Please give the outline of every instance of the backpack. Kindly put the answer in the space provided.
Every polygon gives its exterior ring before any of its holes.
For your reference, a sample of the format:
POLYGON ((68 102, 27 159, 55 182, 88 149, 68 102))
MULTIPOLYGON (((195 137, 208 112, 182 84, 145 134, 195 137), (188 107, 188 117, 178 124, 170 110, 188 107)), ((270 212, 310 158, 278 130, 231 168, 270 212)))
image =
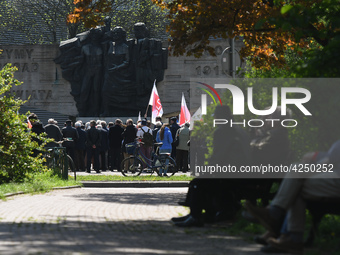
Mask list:
MULTIPOLYGON (((146 132, 142 129, 140 130, 142 130, 144 134, 142 140, 141 140, 144 144, 144 146, 149 147, 153 146, 153 135, 148 132, 146 132)), ((149 131, 149 128, 148 129, 149 131)))

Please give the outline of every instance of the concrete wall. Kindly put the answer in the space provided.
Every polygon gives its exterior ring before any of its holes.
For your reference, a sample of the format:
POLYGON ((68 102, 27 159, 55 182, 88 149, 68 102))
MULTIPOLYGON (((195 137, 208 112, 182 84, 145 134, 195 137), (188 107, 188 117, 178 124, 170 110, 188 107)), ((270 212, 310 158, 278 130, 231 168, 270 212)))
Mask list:
MULTIPOLYGON (((25 105, 53 112, 76 116, 77 112, 73 98, 70 94, 70 84, 61 77, 61 68, 52 61, 57 57, 59 53, 58 45, 25 45, 21 46, 5 45, 0 45, 3 52, 0 56, 0 69, 7 63, 11 63, 19 68, 14 77, 23 82, 23 85, 13 88, 12 91, 21 98, 26 100, 31 97, 25 105)), ((168 68, 165 72, 164 80, 158 84, 158 90, 165 114, 169 114, 180 111, 181 97, 183 91, 189 107, 189 96, 190 78, 218 78, 229 77, 225 72, 228 67, 228 53, 221 54, 229 45, 226 40, 219 39, 211 41, 211 46, 215 48, 216 55, 215 57, 205 54, 200 58, 182 56, 178 57, 170 56, 168 60, 168 68)), ((147 106, 141 106, 142 115, 147 106)), ((240 48, 240 42, 236 42, 236 48, 240 48)), ((239 59, 235 65, 240 65, 239 59)))
POLYGON ((59 53, 58 45, 26 45, 22 46, 2 45, 0 47, 3 51, 0 57, 0 65, 1 69, 6 63, 11 63, 19 69, 15 74, 15 78, 24 83, 20 86, 12 88, 12 91, 19 97, 26 100, 30 97, 29 101, 24 105, 69 115, 76 115, 77 112, 73 98, 70 94, 70 85, 61 76, 61 72, 60 67, 55 64, 53 60, 59 53))

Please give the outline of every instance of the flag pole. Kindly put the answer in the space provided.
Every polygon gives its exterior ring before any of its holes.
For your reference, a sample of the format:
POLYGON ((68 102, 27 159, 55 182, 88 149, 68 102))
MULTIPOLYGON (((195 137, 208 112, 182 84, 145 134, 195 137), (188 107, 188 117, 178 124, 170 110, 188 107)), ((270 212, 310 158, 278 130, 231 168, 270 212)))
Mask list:
POLYGON ((148 110, 149 106, 149 103, 146 109, 146 111, 144 116, 146 119, 148 110))

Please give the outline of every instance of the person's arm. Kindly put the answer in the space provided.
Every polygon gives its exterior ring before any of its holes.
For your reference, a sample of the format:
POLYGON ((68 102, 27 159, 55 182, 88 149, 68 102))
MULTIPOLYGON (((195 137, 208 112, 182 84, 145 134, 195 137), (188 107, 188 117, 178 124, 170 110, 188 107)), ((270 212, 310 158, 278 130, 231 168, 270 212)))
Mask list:
POLYGON ((168 135, 169 143, 172 144, 173 143, 173 139, 171 133, 171 132, 172 131, 168 130, 168 135))
POLYGON ((160 137, 159 138, 160 134, 159 136, 160 131, 158 131, 156 137, 156 141, 157 143, 161 142, 160 137))
POLYGON ((78 130, 74 128, 75 132, 75 137, 74 142, 76 142, 79 138, 78 130))
POLYGON ((58 128, 57 133, 57 138, 58 140, 56 141, 61 141, 63 139, 63 135, 60 129, 61 128, 58 128))

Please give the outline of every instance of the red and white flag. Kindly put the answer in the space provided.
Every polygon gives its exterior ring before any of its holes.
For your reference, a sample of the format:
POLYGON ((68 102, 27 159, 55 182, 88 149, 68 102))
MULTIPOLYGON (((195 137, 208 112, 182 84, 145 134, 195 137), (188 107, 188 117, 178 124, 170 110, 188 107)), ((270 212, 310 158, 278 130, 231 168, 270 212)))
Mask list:
POLYGON ((149 105, 152 105, 152 112, 151 121, 154 125, 156 121, 156 117, 162 117, 163 113, 163 109, 161 103, 156 86, 156 82, 155 80, 153 87, 150 98, 149 103, 149 105))
POLYGON ((184 95, 184 93, 182 93, 181 110, 180 116, 180 120, 179 124, 180 126, 185 124, 186 122, 190 123, 191 116, 189 111, 187 107, 184 95))

